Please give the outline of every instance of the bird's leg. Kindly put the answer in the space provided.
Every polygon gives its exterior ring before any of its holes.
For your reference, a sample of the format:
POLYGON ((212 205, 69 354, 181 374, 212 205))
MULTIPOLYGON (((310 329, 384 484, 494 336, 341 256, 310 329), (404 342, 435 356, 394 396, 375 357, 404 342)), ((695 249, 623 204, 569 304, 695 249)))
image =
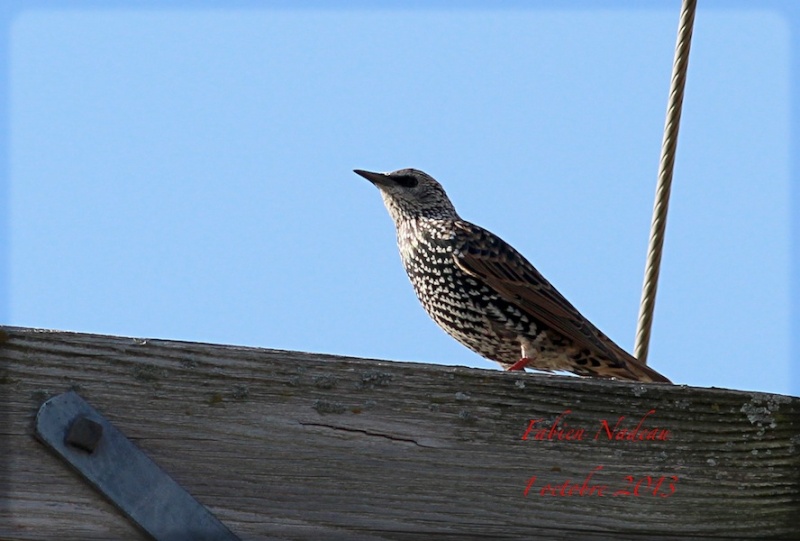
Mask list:
POLYGON ((525 367, 529 365, 535 357, 536 353, 531 343, 527 340, 520 340, 521 350, 521 356, 520 360, 511 365, 506 371, 524 371, 525 367))
POLYGON ((531 362, 531 359, 527 357, 523 357, 505 370, 509 371, 524 371, 525 367, 531 362))

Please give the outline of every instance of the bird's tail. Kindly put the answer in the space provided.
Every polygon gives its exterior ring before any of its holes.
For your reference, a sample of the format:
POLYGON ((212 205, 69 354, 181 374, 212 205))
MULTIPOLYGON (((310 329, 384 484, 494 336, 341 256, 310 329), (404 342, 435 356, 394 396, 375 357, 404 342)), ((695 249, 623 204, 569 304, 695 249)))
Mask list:
POLYGON ((634 377, 626 378, 627 379, 633 379, 637 381, 649 382, 672 383, 670 380, 655 370, 637 360, 630 355, 625 364, 627 371, 634 377))

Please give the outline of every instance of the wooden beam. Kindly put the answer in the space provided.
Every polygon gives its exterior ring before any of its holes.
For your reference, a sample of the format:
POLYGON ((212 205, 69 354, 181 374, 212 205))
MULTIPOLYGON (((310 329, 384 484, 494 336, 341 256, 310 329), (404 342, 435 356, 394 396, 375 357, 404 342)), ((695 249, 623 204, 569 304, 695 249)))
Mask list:
POLYGON ((286 351, 4 327, 0 335, 0 375, 3 484, 0 494, 0 538, 13 540, 68 539, 144 539, 143 535, 32 436, 32 419, 40 404, 49 397, 74 388, 243 539, 351 540, 508 538, 575 539, 800 538, 800 398, 764 393, 584 379, 423 364, 380 361, 286 351))

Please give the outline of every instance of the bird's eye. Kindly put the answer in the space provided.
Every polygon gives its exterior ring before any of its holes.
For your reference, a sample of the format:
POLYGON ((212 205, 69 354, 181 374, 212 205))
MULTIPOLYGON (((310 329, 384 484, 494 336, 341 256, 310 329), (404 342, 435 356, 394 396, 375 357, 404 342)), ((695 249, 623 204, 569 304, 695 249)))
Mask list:
POLYGON ((418 179, 411 175, 403 175, 394 177, 394 181, 399 185, 408 188, 412 188, 418 186, 418 179))

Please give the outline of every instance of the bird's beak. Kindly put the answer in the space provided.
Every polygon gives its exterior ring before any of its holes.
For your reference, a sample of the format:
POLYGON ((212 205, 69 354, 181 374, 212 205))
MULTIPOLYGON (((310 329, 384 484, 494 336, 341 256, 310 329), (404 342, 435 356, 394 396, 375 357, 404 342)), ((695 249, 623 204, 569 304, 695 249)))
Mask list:
POLYGON ((367 171, 363 170, 355 169, 354 172, 359 175, 365 178, 371 182, 378 187, 385 186, 391 186, 395 184, 392 181, 390 176, 384 173, 380 173, 367 171))

